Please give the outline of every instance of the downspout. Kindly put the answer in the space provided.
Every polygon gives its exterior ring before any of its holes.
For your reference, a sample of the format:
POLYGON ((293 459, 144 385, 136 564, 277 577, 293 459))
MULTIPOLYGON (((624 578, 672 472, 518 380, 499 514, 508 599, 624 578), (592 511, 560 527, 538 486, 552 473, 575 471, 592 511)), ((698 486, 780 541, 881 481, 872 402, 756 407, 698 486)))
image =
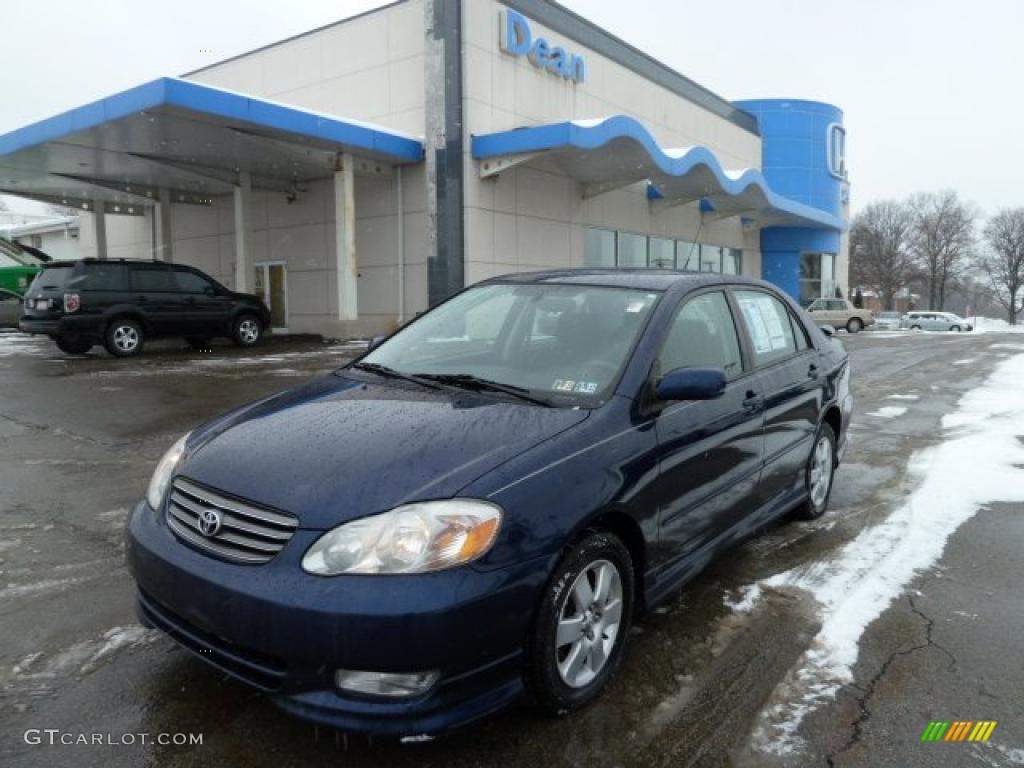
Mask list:
POLYGON ((405 246, 402 166, 398 165, 396 169, 397 209, 398 244, 398 323, 399 327, 404 324, 405 316, 405 246))

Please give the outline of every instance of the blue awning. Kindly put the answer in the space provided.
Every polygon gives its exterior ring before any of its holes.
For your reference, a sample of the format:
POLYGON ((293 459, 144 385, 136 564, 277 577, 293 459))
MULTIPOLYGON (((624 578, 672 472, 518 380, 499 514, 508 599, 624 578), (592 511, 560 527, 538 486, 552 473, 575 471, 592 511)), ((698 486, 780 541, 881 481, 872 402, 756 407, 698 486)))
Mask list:
POLYGON ((662 148, 646 128, 634 118, 620 115, 596 120, 562 122, 472 136, 472 155, 479 161, 482 176, 491 175, 519 162, 528 162, 539 157, 550 157, 565 173, 596 193, 635 183, 648 182, 648 198, 668 205, 700 202, 702 211, 718 217, 737 216, 760 226, 798 226, 842 231, 848 227, 844 220, 825 211, 785 197, 773 191, 758 169, 726 170, 711 151, 704 147, 662 148))
POLYGON ((284 190, 311 180, 330 177, 337 168, 337 155, 348 152, 369 164, 392 165, 418 163, 424 158, 423 140, 381 128, 184 80, 164 77, 0 136, 0 192, 57 202, 65 198, 129 205, 146 202, 157 188, 174 190, 174 200, 201 203, 211 195, 230 192, 241 171, 251 174, 253 186, 284 190))

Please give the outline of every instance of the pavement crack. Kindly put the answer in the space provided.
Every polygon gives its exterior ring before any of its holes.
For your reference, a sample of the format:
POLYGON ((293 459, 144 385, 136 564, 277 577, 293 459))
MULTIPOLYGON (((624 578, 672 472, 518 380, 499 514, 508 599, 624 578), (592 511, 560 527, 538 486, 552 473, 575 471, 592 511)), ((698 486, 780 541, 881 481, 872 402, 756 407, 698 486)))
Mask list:
POLYGON ((113 449, 119 449, 133 446, 144 442, 142 438, 120 442, 111 442, 73 432, 65 428, 42 424, 14 417, 8 414, 0 413, 0 418, 26 430, 48 433, 60 437, 66 437, 74 441, 82 442, 95 446, 113 449))
POLYGON ((859 714, 852 724, 852 734, 842 746, 826 755, 826 762, 829 768, 835 768, 837 757, 847 752, 860 742, 863 736, 865 723, 872 718, 869 703, 875 692, 876 686, 887 673, 890 667, 896 660, 933 646, 950 658, 950 669, 955 668, 957 661, 954 655, 934 640, 933 633, 935 622, 917 607, 912 596, 908 596, 909 607, 925 624, 925 641, 891 653, 881 666, 876 674, 863 686, 852 684, 848 686, 859 691, 863 694, 856 698, 859 714))

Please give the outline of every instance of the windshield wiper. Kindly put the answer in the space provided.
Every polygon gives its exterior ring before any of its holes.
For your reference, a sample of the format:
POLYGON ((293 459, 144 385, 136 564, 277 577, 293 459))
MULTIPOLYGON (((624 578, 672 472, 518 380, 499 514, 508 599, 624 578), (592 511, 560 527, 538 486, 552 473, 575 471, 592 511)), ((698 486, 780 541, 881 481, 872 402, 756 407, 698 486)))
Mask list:
POLYGON ((412 382, 434 390, 441 389, 438 385, 418 375, 404 373, 384 365, 376 363, 357 363, 352 366, 353 369, 367 371, 388 378, 392 378, 412 382))
POLYGON ((438 374, 422 373, 415 376, 444 384, 476 391, 491 391, 500 392, 534 404, 546 407, 554 407, 550 402, 530 394, 530 390, 526 388, 481 378, 471 374, 438 374))

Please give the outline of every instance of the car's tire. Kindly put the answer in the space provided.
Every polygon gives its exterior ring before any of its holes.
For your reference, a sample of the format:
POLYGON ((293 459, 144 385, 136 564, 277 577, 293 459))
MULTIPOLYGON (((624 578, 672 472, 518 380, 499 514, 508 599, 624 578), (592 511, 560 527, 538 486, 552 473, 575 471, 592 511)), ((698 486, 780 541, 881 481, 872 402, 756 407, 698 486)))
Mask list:
POLYGON ((863 328, 863 322, 858 318, 851 318, 846 325, 846 329, 848 333, 853 334, 859 333, 863 328))
POLYGON ((145 335, 140 323, 129 317, 118 317, 108 324, 104 339, 104 346, 110 354, 119 357, 132 357, 141 353, 145 339, 145 335))
POLYGON ((244 347, 250 347, 256 345, 261 340, 263 333, 263 325, 260 319, 256 315, 248 313, 244 313, 235 318, 232 327, 232 339, 237 346, 244 347))
POLYGON ((54 340, 59 350, 66 354, 73 355, 82 355, 89 351, 94 345, 93 341, 87 337, 77 336, 58 336, 54 340))
POLYGON ((544 590, 527 645, 527 683, 536 705, 549 713, 559 715, 581 708, 597 697, 616 672, 626 643, 633 614, 635 587, 633 566, 629 551, 618 537, 608 532, 595 530, 586 532, 562 559, 544 590))
POLYGON ((911 325, 910 328, 910 330, 916 330, 920 331, 921 330, 921 326, 919 325, 911 325))
POLYGON ((805 482, 808 495, 807 501, 796 510, 795 517, 804 520, 813 520, 822 516, 827 509, 832 489, 836 460, 836 437, 830 424, 822 423, 818 430, 805 471, 805 482))
POLYGON ((191 349, 196 351, 210 349, 210 338, 191 337, 187 337, 186 342, 191 349))
POLYGON ((961 327, 958 325, 953 325, 950 329, 951 332, 955 332, 959 333, 961 331, 961 327))

